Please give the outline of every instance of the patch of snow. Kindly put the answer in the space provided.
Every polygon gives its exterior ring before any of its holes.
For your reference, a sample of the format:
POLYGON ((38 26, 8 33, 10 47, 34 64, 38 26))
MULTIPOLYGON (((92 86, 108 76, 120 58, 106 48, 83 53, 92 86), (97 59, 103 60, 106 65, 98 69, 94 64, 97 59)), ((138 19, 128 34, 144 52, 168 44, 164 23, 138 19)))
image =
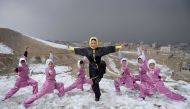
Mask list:
POLYGON ((33 37, 29 36, 26 36, 36 40, 41 42, 52 47, 58 48, 61 49, 67 49, 69 47, 67 45, 59 44, 47 41, 33 37))
POLYGON ((136 54, 136 51, 121 51, 121 53, 130 54, 136 54))
POLYGON ((120 72, 117 68, 115 64, 114 59, 113 59, 109 57, 107 57, 109 62, 109 64, 112 70, 116 73, 120 74, 120 72))
POLYGON ((2 43, 0 43, 0 53, 5 54, 13 54, 13 50, 9 47, 6 45, 2 43))
MULTIPOLYGON (((107 66, 106 69, 109 73, 110 73, 117 76, 119 75, 117 74, 116 73, 111 71, 107 66)), ((108 73, 104 74, 107 75, 107 74, 108 73)))
MULTIPOLYGON (((44 73, 46 65, 45 67, 45 64, 31 64, 30 63, 29 68, 32 73, 44 73)), ((72 68, 68 66, 57 66, 56 64, 55 69, 57 74, 60 73, 65 73, 71 71, 72 68)))

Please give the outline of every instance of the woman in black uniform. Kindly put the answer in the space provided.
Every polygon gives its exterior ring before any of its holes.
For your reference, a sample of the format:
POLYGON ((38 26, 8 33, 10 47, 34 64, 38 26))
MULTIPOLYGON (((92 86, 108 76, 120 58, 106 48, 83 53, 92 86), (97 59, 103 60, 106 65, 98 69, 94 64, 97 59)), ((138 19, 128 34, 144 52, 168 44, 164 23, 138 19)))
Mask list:
POLYGON ((91 80, 92 78, 93 83, 92 87, 95 94, 95 101, 99 101, 101 95, 99 85, 99 81, 100 83, 101 79, 105 73, 106 71, 106 64, 105 62, 101 60, 101 57, 110 53, 116 52, 116 50, 122 48, 122 46, 111 46, 103 47, 99 47, 99 42, 97 38, 95 37, 91 37, 89 41, 89 47, 83 48, 77 48, 69 47, 68 50, 70 51, 74 51, 76 55, 77 54, 82 56, 86 56, 89 61, 89 73, 91 80))

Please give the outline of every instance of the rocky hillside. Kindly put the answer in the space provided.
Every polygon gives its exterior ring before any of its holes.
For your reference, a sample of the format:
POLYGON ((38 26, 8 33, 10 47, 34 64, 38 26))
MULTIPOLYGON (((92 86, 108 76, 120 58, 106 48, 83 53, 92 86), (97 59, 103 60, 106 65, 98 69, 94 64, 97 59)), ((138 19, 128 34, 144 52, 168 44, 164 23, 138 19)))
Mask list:
POLYGON ((23 55, 24 52, 26 47, 29 47, 28 51, 29 53, 29 60, 31 60, 37 63, 39 63, 41 62, 48 57, 49 53, 49 50, 53 51, 56 57, 56 64, 62 64, 66 65, 73 66, 73 64, 72 62, 76 61, 76 55, 75 57, 72 53, 68 53, 66 50, 58 48, 53 47, 47 44, 41 42, 30 37, 28 37, 18 32, 5 28, 0 28, 0 43, 2 43, 9 47, 13 50, 13 54, 1 54, 0 52, 0 74, 12 71, 15 66, 17 66, 18 60, 21 55, 23 55))

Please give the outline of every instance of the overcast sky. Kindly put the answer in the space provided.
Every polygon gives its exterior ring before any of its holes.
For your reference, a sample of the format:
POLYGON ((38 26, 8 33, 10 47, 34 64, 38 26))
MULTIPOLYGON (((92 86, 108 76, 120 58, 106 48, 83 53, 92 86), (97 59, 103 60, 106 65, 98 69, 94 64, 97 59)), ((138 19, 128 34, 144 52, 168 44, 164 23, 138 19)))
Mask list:
POLYGON ((190 42, 190 0, 0 0, 0 27, 9 28, 20 32, 24 34, 39 38, 52 40, 79 41, 87 40, 91 35, 95 35, 99 37, 103 41, 107 40, 112 41, 112 40, 119 41, 123 40, 128 41, 141 41, 139 40, 148 41, 183 42, 190 42))

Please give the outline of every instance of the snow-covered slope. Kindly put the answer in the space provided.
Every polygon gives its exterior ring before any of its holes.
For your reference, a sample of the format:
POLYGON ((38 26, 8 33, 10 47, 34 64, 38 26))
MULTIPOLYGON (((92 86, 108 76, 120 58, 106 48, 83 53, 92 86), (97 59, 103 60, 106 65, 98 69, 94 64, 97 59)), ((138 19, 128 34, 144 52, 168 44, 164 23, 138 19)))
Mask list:
POLYGON ((13 50, 9 47, 2 43, 0 43, 0 53, 5 54, 13 54, 13 50))
MULTIPOLYGON (((121 90, 123 94, 122 96, 116 94, 115 91, 114 87, 113 80, 106 79, 102 79, 100 83, 101 90, 102 94, 101 99, 99 102, 95 102, 94 99, 94 94, 88 91, 90 88, 90 86, 86 84, 84 86, 84 90, 83 92, 77 89, 71 91, 65 94, 65 96, 61 98, 57 96, 57 92, 55 89, 55 93, 46 95, 34 102, 31 107, 28 108, 31 109, 53 109, 51 108, 58 109, 189 109, 190 107, 190 84, 182 81, 169 81, 165 83, 170 89, 183 95, 187 97, 187 101, 183 102, 174 101, 169 99, 162 95, 157 93, 153 96, 148 98, 144 101, 138 97, 140 92, 136 91, 127 89, 123 86, 122 85, 121 90)), ((22 101, 32 94, 32 88, 30 87, 25 87, 27 88, 23 88, 17 92, 14 96, 9 99, 5 101, 1 101, 0 104, 0 108, 3 109, 19 109, 22 107, 21 104, 22 101)), ((16 76, 11 76, 8 78, 4 76, 0 76, 0 87, 1 85, 0 94, 0 98, 3 98, 4 94, 13 86, 16 78, 16 76)), ((66 87, 70 85, 74 82, 75 78, 71 76, 69 72, 67 73, 59 73, 57 76, 57 81, 59 82, 63 82, 65 86, 66 87)), ((32 78, 38 81, 39 86, 39 90, 40 89, 45 79, 45 78, 44 74, 36 74, 31 77, 32 78)), ((56 69, 58 71, 66 71, 67 67, 68 66, 63 66, 56 69)), ((163 71, 169 71, 163 65, 163 71)), ((37 67, 34 65, 29 67, 32 69, 33 67, 37 67)), ((42 65, 40 66, 43 67, 38 69, 43 69, 45 67, 42 65)))
MULTIPOLYGON (((57 44, 57 43, 49 42, 49 41, 42 40, 34 37, 30 37, 31 38, 35 40, 39 41, 47 45, 51 46, 51 47, 60 48, 60 49, 65 49, 68 48, 66 45, 63 45, 63 44, 57 44)), ((29 36, 28 36, 29 37, 29 36)))

